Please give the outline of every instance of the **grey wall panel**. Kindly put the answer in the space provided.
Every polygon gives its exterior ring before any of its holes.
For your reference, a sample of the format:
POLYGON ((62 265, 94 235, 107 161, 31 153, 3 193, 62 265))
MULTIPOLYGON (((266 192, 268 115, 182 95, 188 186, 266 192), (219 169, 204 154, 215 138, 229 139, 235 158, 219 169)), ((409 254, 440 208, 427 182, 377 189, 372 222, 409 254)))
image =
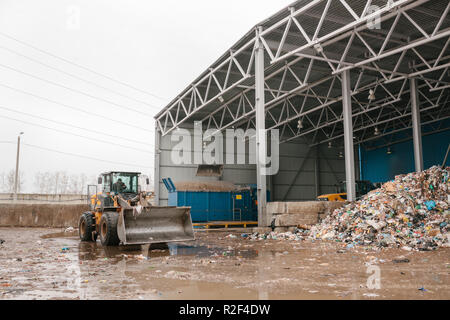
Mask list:
POLYGON ((224 170, 223 179, 224 181, 228 181, 232 182, 237 185, 250 184, 256 184, 256 166, 225 166, 224 170))
POLYGON ((309 147, 304 144, 294 143, 284 143, 280 145, 280 156, 292 156, 294 155, 300 157, 304 157, 308 154, 309 148, 309 147))
POLYGON ((325 195, 326 194, 332 194, 336 193, 336 188, 333 186, 321 186, 321 193, 325 195))
MULTIPOLYGON (((315 177, 315 153, 315 149, 310 149, 308 145, 301 143, 291 142, 280 145, 280 172, 272 178, 268 186, 269 191, 273 185, 273 190, 271 190, 272 200, 279 201, 283 200, 287 191, 290 190, 285 201, 295 201, 312 200, 316 198, 315 177), (296 178, 298 170, 304 161, 303 169, 296 178)), ((318 178, 319 176, 320 193, 322 194, 335 192, 335 188, 336 180, 343 181, 345 177, 344 161, 338 157, 339 149, 335 148, 329 149, 327 145, 319 146, 318 178)), ((197 165, 184 165, 180 166, 173 163, 171 156, 171 150, 176 143, 171 142, 170 136, 161 137, 161 155, 160 174, 161 178, 171 177, 175 181, 217 181, 219 178, 196 177, 197 165)), ((256 184, 256 165, 225 165, 222 180, 232 182, 236 184, 256 184)), ((167 201, 168 195, 165 187, 160 181, 160 200, 161 205, 167 205, 167 201)))
MULTIPOLYGON (((161 148, 160 173, 161 179, 170 177, 174 182, 199 181, 216 181, 220 179, 217 177, 197 177, 196 175, 198 166, 196 164, 188 165, 179 165, 175 164, 172 158, 171 151, 176 144, 176 143, 171 142, 171 136, 161 137, 161 148)), ((256 165, 224 165, 224 172, 221 180, 232 182, 239 185, 250 184, 256 184, 256 165)), ((168 193, 164 185, 161 180, 159 185, 160 195, 160 205, 167 205, 168 199, 168 193)), ((193 161, 193 152, 190 152, 191 158, 193 161)))
POLYGON ((292 156, 288 157, 283 156, 285 157, 281 157, 280 162, 280 169, 287 170, 293 170, 297 171, 300 167, 302 165, 303 165, 303 169, 309 171, 314 171, 314 159, 312 158, 306 158, 306 161, 304 162, 305 158, 303 157, 297 158, 292 156))
POLYGON ((325 185, 333 186, 342 181, 345 180, 345 174, 343 173, 337 174, 336 177, 338 178, 335 178, 335 175, 331 172, 320 172, 320 178, 321 186, 327 186, 325 185))
MULTIPOLYGON (((287 201, 297 201, 312 200, 316 198, 316 177, 315 172, 316 162, 315 158, 316 154, 316 150, 310 148, 307 144, 297 143, 288 143, 280 145, 280 171, 273 179, 274 189, 273 200, 278 201, 286 200, 287 201), (301 166, 303 168, 299 174, 298 171, 301 166)), ((318 164, 319 190, 320 194, 329 193, 334 192, 335 188, 336 180, 343 181, 345 177, 344 161, 338 157, 339 149, 334 148, 330 149, 326 145, 318 147, 318 164)))
POLYGON ((303 171, 299 173, 297 177, 295 177, 297 172, 293 171, 281 171, 278 175, 274 177, 274 183, 277 185, 289 185, 293 182, 297 185, 314 185, 314 171, 303 171), (294 178, 296 178, 295 182, 294 178))
MULTIPOLYGON (((292 187, 289 192, 286 201, 305 201, 310 200, 315 198, 315 190, 313 186, 301 186, 295 185, 297 186, 292 187)), ((283 198, 289 188, 286 186, 277 186, 275 189, 275 194, 274 192, 275 199, 279 199, 283 198)))

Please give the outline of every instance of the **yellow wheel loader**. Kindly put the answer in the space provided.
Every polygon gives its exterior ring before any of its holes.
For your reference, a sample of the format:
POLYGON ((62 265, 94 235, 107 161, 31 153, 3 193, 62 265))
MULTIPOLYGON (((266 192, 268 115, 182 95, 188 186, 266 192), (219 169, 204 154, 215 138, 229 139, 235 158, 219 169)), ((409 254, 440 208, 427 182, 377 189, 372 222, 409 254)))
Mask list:
MULTIPOLYGON (((322 195, 317 198, 318 201, 327 201, 334 202, 332 201, 342 202, 346 202, 347 200, 346 182, 344 181, 337 185, 336 186, 336 193, 332 194, 328 194, 322 195)), ((376 189, 375 185, 369 181, 356 181, 356 198, 361 198, 362 197, 371 191, 376 189)))
MULTIPOLYGON (((82 241, 96 241, 99 236, 102 246, 133 245, 152 244, 195 240, 190 211, 190 207, 159 207, 150 205, 150 198, 148 193, 140 191, 139 181, 140 173, 126 172, 106 172, 99 177, 98 184, 102 186, 102 192, 91 195, 90 211, 82 214, 79 221, 79 236, 82 241)), ((146 181, 149 185, 148 178, 146 181)))

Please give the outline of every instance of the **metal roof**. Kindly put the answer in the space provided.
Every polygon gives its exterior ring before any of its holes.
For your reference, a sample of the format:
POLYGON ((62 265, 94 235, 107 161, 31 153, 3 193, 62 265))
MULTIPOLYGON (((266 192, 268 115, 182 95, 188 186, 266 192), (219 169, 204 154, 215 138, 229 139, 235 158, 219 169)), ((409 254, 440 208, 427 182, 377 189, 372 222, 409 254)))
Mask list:
POLYGON ((411 126, 409 79, 416 78, 418 83, 422 125, 433 128, 428 133, 450 129, 450 108, 449 103, 450 77, 449 73, 450 61, 450 2, 446 0, 301 0, 294 3, 257 25, 195 80, 155 117, 158 129, 166 136, 176 128, 195 121, 203 121, 203 128, 223 131, 228 128, 255 128, 255 76, 254 65, 255 43, 258 36, 265 48, 265 81, 266 129, 279 129, 282 143, 301 138, 309 144, 336 143, 343 137, 343 122, 341 72, 350 69, 355 143, 370 146, 374 140, 384 139, 384 144, 395 143, 392 139, 398 132, 406 132, 411 126), (257 27, 262 27, 263 31, 257 35, 257 27))

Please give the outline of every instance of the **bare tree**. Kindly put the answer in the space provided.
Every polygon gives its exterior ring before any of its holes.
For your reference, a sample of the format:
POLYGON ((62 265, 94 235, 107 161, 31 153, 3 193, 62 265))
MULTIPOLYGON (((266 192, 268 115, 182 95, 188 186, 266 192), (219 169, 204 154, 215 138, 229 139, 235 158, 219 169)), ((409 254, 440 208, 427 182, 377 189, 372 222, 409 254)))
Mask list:
POLYGON ((69 176, 66 171, 61 171, 57 172, 39 172, 35 174, 34 186, 34 190, 39 193, 46 194, 67 194, 71 193, 75 194, 79 193, 79 179, 77 175, 73 175, 69 176))
MULTIPOLYGON (((96 185, 97 183, 95 175, 88 177, 85 173, 77 174, 73 174, 69 175, 66 171, 59 171, 57 172, 39 172, 35 174, 34 181, 34 191, 43 194, 85 194, 87 191, 87 185, 89 184, 96 185)), ((0 174, 0 182, 3 178, 0 174)), ((6 185, 7 183, 1 184, 6 185)))
POLYGON ((54 193, 55 195, 58 194, 59 186, 60 172, 54 172, 52 176, 52 181, 54 193))
POLYGON ((3 171, 0 175, 0 191, 2 192, 6 192, 7 180, 6 175, 3 171))
POLYGON ((69 177, 66 172, 61 172, 60 175, 60 179, 59 186, 60 184, 60 189, 59 189, 61 194, 66 194, 68 193, 69 183, 69 177))
POLYGON ((53 184, 52 183, 53 178, 52 173, 48 172, 39 172, 35 174, 34 185, 34 190, 39 193, 42 194, 50 194, 52 189, 53 184))
POLYGON ((78 194, 84 194, 86 193, 87 185, 87 178, 86 174, 82 173, 79 177, 79 190, 78 194))
MULTIPOLYGON (((7 173, 2 173, 0 177, 1 184, 0 188, 1 192, 12 193, 16 190, 14 190, 15 184, 15 170, 11 170, 7 173)), ((24 173, 21 171, 19 171, 18 180, 18 193, 19 193, 23 190, 25 181, 24 177, 24 173)))
POLYGON ((68 189, 68 193, 74 194, 78 193, 78 176, 73 174, 69 177, 69 185, 67 191, 68 189))

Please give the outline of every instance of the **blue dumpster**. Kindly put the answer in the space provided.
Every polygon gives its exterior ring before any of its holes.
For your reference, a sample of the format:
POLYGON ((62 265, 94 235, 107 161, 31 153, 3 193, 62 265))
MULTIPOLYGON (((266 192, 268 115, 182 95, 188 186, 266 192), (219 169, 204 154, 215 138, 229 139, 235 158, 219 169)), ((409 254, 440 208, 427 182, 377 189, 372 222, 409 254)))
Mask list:
MULTIPOLYGON (((184 206, 191 207, 191 215, 193 222, 233 221, 257 221, 257 192, 256 185, 250 185, 231 191, 201 191, 177 190, 170 177, 162 180, 169 192, 168 201, 169 206, 184 206)), ((268 191, 267 199, 270 200, 270 194, 268 191)))

